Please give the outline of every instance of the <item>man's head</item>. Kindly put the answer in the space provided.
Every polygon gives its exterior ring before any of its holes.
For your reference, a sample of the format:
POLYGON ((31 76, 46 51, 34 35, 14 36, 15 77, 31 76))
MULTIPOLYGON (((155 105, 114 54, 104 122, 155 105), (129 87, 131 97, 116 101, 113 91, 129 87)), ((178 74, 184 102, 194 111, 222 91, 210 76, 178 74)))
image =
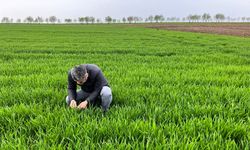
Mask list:
POLYGON ((82 65, 78 65, 71 69, 71 75, 74 81, 78 83, 77 84, 81 85, 85 83, 87 81, 88 75, 86 67, 82 65))

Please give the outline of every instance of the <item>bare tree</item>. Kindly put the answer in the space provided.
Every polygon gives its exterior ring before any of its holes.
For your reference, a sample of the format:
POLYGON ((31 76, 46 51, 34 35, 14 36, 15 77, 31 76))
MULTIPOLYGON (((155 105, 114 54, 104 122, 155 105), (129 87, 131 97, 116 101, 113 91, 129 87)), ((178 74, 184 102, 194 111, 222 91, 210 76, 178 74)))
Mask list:
POLYGON ((215 18, 217 22, 224 21, 225 19, 225 18, 224 14, 219 13, 215 15, 215 18))
POLYGON ((34 18, 34 23, 38 23, 37 17, 35 20, 34 18))
POLYGON ((49 22, 49 18, 46 18, 45 21, 48 25, 49 22))
POLYGON ((198 21, 202 18, 201 17, 200 15, 190 15, 186 18, 190 21, 189 22, 193 21, 191 22, 200 22, 198 21))
POLYGON ((54 23, 58 20, 57 19, 56 16, 50 16, 49 18, 49 22, 54 23))
POLYGON ((163 15, 159 15, 159 20, 160 22, 164 22, 165 20, 164 16, 163 15))
POLYGON ((156 22, 157 23, 158 23, 160 19, 160 15, 155 15, 154 19, 156 22))
POLYGON ((199 22, 201 20, 201 16, 199 15, 194 15, 196 22, 199 22))
POLYGON ((205 22, 208 22, 211 18, 210 14, 206 13, 205 12, 202 16, 202 20, 205 22))
POLYGON ((97 23, 101 23, 101 19, 98 18, 96 21, 97 23))
POLYGON ((95 18, 91 16, 92 17, 89 17, 90 22, 93 24, 95 23, 95 18))
POLYGON ((123 23, 127 23, 125 22, 127 21, 125 17, 122 18, 123 23))
POLYGON ((29 23, 32 23, 34 21, 33 17, 29 16, 28 17, 27 16, 25 20, 29 23))
POLYGON ((84 23, 85 21, 85 17, 79 17, 78 21, 81 23, 84 23))
POLYGON ((135 16, 133 18, 134 23, 137 23, 139 21, 139 17, 135 16))
POLYGON ((154 18, 151 14, 148 18, 148 22, 149 21, 152 23, 154 20, 154 18))
POLYGON ((129 16, 128 18, 127 16, 127 20, 130 24, 134 21, 134 17, 133 16, 129 16))
POLYGON ((72 19, 68 18, 64 20, 64 22, 69 23, 73 22, 72 21, 72 19))
POLYGON ((18 18, 16 21, 16 23, 21 23, 21 19, 18 18))
POLYGON ((250 22, 250 17, 248 17, 246 18, 247 22, 250 22))
POLYGON ((112 18, 110 16, 106 16, 108 17, 105 17, 105 21, 108 23, 111 23, 112 22, 112 18))
POLYGON ((244 23, 246 21, 246 17, 242 17, 241 19, 244 23))
POLYGON ((158 24, 158 22, 162 22, 166 19, 162 16, 164 15, 155 15, 154 19, 158 24))
POLYGON ((44 23, 42 22, 44 21, 43 18, 38 16, 35 20, 34 22, 40 23, 44 23))
POLYGON ((191 14, 187 16, 187 18, 188 22, 192 22, 192 15, 191 14))
POLYGON ((83 17, 85 18, 85 22, 88 24, 90 21, 90 17, 89 16, 85 16, 87 17, 83 17))
POLYGON ((3 17, 1 21, 3 23, 10 23, 10 19, 7 17, 3 17))

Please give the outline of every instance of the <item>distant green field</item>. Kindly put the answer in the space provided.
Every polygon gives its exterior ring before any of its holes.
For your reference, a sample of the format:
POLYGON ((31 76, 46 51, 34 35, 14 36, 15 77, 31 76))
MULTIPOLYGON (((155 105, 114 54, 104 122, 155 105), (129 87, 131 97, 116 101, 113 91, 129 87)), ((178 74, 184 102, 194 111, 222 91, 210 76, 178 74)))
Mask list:
POLYGON ((0 149, 103 149, 238 149, 249 149, 250 143, 250 38, 169 31, 122 25, 28 25, 0 24, 0 31, 0 149), (113 103, 106 117, 102 117, 101 109, 91 107, 83 111, 69 109, 64 101, 67 94, 67 71, 75 65, 83 63, 91 63, 96 64, 102 69, 110 84, 113 91, 113 103))

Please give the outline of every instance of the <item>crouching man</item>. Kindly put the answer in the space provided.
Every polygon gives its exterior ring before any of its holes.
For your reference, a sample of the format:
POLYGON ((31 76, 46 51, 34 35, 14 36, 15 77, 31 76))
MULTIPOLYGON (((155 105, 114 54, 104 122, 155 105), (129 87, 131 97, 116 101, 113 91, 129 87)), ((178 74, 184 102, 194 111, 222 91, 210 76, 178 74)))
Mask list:
POLYGON ((103 112, 107 111, 112 101, 112 94, 111 89, 108 84, 107 80, 104 76, 101 70, 97 65, 91 64, 83 64, 73 67, 68 73, 68 95, 66 98, 66 103, 67 103, 69 107, 73 108, 86 109, 89 104, 94 105, 101 105, 103 112), (77 85, 81 86, 81 90, 77 91, 77 85))

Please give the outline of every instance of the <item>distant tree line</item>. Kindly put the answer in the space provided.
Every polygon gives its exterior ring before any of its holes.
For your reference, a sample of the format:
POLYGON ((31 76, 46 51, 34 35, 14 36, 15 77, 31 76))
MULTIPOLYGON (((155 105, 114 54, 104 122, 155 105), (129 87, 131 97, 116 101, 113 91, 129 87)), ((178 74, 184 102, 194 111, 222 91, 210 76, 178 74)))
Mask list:
MULTIPOLYGON (((213 16, 209 15, 211 14, 205 13, 202 15, 195 15, 197 14, 193 15, 189 15, 187 18, 188 21, 191 22, 210 22, 212 21, 221 22, 225 21, 226 18, 224 14, 219 13, 214 16, 214 18, 211 17, 213 16)), ((226 20, 230 22, 232 20, 226 20)))
POLYGON ((60 19, 55 16, 50 16, 46 18, 40 17, 41 16, 35 17, 29 16, 22 20, 21 18, 14 20, 13 18, 5 17, 1 18, 1 23, 39 23, 37 24, 44 23, 50 24, 61 23, 77 23, 84 24, 105 23, 109 23, 107 24, 114 23, 130 23, 128 24, 135 23, 151 23, 172 22, 250 22, 250 17, 239 17, 235 18, 228 16, 223 15, 225 14, 219 13, 218 13, 213 16, 208 13, 205 13, 201 15, 193 14, 191 14, 186 17, 181 18, 175 17, 168 17, 166 18, 162 15, 151 15, 145 18, 134 16, 123 17, 122 19, 117 19, 110 16, 105 17, 104 20, 100 19, 101 18, 96 18, 92 16, 85 16, 77 18, 67 18, 63 20, 60 19))

